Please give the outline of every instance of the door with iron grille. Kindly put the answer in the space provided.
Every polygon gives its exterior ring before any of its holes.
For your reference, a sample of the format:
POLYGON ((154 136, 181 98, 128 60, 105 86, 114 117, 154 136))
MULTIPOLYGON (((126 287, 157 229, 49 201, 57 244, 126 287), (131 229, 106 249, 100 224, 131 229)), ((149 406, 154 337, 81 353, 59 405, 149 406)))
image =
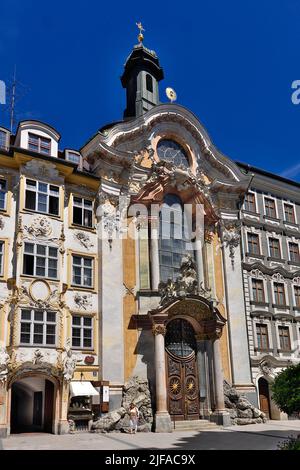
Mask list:
POLYGON ((172 419, 177 420, 186 420, 199 419, 199 397, 198 374, 196 358, 196 345, 194 329, 188 321, 181 319, 174 319, 168 325, 165 339, 166 351, 166 362, 168 397, 168 408, 172 419))

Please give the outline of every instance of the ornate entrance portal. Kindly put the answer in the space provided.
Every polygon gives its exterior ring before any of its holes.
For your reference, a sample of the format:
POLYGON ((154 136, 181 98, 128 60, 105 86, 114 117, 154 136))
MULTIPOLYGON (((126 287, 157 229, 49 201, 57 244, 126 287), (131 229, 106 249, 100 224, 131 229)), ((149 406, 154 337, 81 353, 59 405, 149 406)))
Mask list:
POLYGON ((179 319, 174 319, 168 324, 165 342, 166 348, 166 352, 168 399, 168 410, 173 420, 186 420, 199 419, 199 385, 196 358, 196 343, 194 330, 192 326, 187 320, 179 319))

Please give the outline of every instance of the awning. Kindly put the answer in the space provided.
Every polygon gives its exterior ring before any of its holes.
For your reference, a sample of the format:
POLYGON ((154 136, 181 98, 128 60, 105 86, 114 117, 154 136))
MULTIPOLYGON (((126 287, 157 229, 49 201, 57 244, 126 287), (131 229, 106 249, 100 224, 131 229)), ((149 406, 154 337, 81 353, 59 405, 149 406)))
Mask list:
POLYGON ((85 381, 72 381, 70 384, 70 395, 71 397, 78 396, 94 396, 98 395, 99 397, 99 392, 92 386, 91 382, 85 381))

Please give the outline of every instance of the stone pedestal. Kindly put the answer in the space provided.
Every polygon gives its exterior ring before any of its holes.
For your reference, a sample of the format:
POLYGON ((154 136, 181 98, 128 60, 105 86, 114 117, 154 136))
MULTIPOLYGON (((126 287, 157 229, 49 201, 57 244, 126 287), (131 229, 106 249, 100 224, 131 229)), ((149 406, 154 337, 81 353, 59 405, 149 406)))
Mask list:
POLYGON ((69 425, 67 420, 60 420, 58 423, 58 434, 62 435, 63 434, 68 434, 69 432, 69 425))
POLYGON ((153 324, 153 333, 155 337, 155 364, 156 386, 156 413, 154 419, 154 428, 155 432, 172 432, 172 425, 170 416, 167 409, 167 401, 166 378, 165 355, 165 349, 164 338, 166 331, 165 326, 161 324, 153 324))

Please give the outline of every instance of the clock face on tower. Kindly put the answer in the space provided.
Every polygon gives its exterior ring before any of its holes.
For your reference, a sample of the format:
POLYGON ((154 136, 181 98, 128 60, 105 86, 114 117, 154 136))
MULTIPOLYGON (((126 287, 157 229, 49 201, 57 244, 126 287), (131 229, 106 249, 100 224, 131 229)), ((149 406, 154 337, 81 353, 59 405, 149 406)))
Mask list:
POLYGON ((172 163, 175 167, 188 168, 189 164, 187 157, 184 150, 181 145, 176 142, 172 140, 163 139, 158 142, 157 147, 157 154, 160 160, 172 163))

